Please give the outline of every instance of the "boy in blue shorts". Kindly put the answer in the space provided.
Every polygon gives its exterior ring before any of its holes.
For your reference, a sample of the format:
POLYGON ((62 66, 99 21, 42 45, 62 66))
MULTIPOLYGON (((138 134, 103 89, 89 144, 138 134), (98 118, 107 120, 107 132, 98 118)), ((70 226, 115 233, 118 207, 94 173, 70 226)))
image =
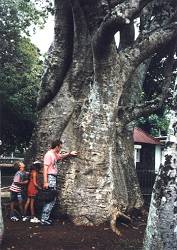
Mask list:
POLYGON ((21 216, 23 216, 24 212, 23 203, 25 199, 23 189, 24 191, 24 185, 27 185, 28 181, 26 178, 26 175, 25 166, 23 162, 22 162, 19 161, 14 164, 14 167, 18 167, 19 170, 16 173, 14 177, 12 185, 10 186, 11 196, 10 194, 11 199, 10 208, 11 209, 10 218, 13 221, 18 221, 19 219, 19 218, 15 216, 15 203, 18 202, 20 210, 21 216))

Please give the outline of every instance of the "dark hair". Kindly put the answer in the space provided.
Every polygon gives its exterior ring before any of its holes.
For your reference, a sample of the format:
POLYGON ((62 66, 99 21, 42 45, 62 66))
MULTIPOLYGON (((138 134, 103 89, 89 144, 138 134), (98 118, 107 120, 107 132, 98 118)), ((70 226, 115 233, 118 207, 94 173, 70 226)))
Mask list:
POLYGON ((40 170, 42 166, 41 162, 40 161, 37 161, 33 162, 33 163, 30 167, 30 171, 34 170, 39 171, 40 171, 40 170))
POLYGON ((55 140, 51 142, 51 147, 53 150, 56 146, 60 146, 62 143, 63 145, 62 141, 58 139, 59 140, 55 140))

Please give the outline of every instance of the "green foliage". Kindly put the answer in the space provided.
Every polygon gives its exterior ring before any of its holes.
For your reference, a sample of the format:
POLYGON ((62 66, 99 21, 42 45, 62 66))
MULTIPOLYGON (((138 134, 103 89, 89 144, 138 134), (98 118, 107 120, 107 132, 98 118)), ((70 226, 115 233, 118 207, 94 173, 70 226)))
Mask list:
POLYGON ((1 35, 0 46, 0 122, 0 138, 3 142, 3 146, 1 147, 0 154, 4 152, 6 154, 12 151, 16 148, 20 149, 21 148, 26 147, 31 135, 34 125, 36 117, 35 111, 37 94, 39 87, 40 79, 42 72, 42 62, 40 59, 40 55, 39 51, 31 42, 27 36, 31 25, 43 25, 46 13, 41 13, 40 9, 36 9, 34 2, 23 0, 0 0, 0 31, 1 35))
POLYGON ((27 119, 34 120, 34 113, 33 111, 35 107, 35 101, 39 87, 39 83, 42 67, 42 61, 39 60, 39 53, 36 47, 32 44, 28 38, 22 38, 16 46, 16 56, 14 61, 6 63, 1 71, 0 69, 0 80, 2 83, 1 90, 4 97, 3 100, 5 100, 7 106, 12 107, 15 109, 19 116, 25 117, 27 119))
POLYGON ((29 28, 33 25, 40 25, 41 27, 44 25, 46 16, 47 16, 47 12, 45 11, 40 11, 43 9, 37 9, 35 4, 34 1, 22 0, 0 0, 0 22, 1 22, 0 26, 4 28, 5 28, 8 33, 10 32, 12 37, 14 37, 14 34, 19 31, 26 33, 24 34, 29 34, 29 28), (14 29, 15 33, 12 33, 14 29))
MULTIPOLYGON (((163 83, 165 79, 165 77, 164 73, 167 62, 167 56, 169 52, 169 43, 168 46, 164 48, 152 57, 151 63, 148 71, 143 85, 144 95, 145 100, 151 100, 160 94, 161 94, 162 90, 163 83)), ((165 106, 169 108, 172 108, 172 96, 174 89, 174 83, 176 79, 176 67, 177 59, 175 59, 173 73, 172 77, 171 86, 168 91, 168 94, 166 100, 162 109, 164 109, 164 105, 165 106)))
POLYGON ((141 128, 147 132, 154 136, 159 136, 159 134, 164 135, 168 134, 167 133, 170 121, 166 113, 161 116, 156 114, 153 114, 148 117, 142 117, 138 120, 137 125, 137 126, 141 128))
MULTIPOLYGON (((169 50, 169 45, 167 46, 162 48, 162 50, 158 53, 154 55, 151 61, 143 86, 143 93, 142 98, 146 101, 152 100, 162 93, 162 90, 163 82, 165 79, 165 74, 164 76, 165 69, 167 62, 167 57, 169 50)), ((158 136, 160 130, 162 134, 167 134, 167 132, 169 124, 168 114, 168 110, 173 109, 174 102, 173 104, 174 83, 176 79, 176 67, 177 59, 175 59, 175 60, 172 79, 171 86, 168 91, 166 99, 164 102, 162 107, 152 115, 148 117, 141 117, 137 122, 137 126, 141 127, 143 129, 154 136, 158 136)))

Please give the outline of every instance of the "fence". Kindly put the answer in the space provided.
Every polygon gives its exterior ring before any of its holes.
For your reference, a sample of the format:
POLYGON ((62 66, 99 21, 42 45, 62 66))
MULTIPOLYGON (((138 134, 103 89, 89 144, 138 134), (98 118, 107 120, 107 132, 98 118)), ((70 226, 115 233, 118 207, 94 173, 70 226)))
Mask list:
POLYGON ((149 203, 151 198, 152 191, 156 176, 156 174, 154 170, 137 170, 137 174, 140 186, 141 191, 143 195, 145 202, 145 203, 149 203))
POLYGON ((11 185, 13 178, 14 175, 17 170, 18 169, 13 168, 14 163, 18 160, 23 161, 24 159, 25 158, 13 157, 0 157, 0 163, 1 179, 1 187, 7 187, 11 185))
MULTIPOLYGON (((140 186, 141 191, 143 195, 145 202, 145 203, 149 203, 151 198, 152 190, 155 180, 156 175, 154 170, 137 170, 137 174, 140 186)), ((23 160, 23 158, 11 157, 2 157, 4 158, 0 158, 1 180, 1 187, 5 187, 9 186, 12 182, 13 178, 14 175, 17 170, 13 168, 13 165, 15 161, 19 160, 23 160)))
POLYGON ((24 160, 24 158, 14 157, 0 157, 0 166, 2 167, 6 165, 7 164, 11 164, 12 165, 16 162, 14 161, 19 161, 17 160, 22 161, 24 160))

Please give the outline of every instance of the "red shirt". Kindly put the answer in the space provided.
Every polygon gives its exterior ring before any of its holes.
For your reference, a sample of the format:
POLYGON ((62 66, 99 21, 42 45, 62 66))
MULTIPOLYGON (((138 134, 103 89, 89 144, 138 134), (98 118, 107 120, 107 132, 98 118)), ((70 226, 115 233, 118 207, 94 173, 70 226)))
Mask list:
POLYGON ((30 179, 28 184, 27 193, 29 197, 34 196, 36 195, 38 191, 37 188, 34 183, 33 174, 36 173, 36 182, 38 182, 38 174, 36 170, 32 170, 30 174, 30 179))

